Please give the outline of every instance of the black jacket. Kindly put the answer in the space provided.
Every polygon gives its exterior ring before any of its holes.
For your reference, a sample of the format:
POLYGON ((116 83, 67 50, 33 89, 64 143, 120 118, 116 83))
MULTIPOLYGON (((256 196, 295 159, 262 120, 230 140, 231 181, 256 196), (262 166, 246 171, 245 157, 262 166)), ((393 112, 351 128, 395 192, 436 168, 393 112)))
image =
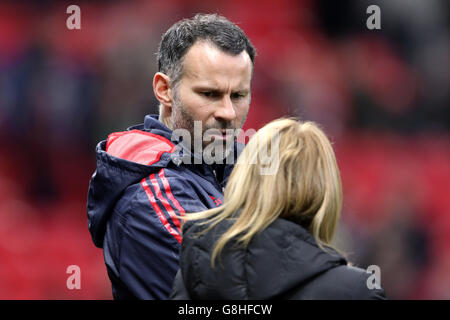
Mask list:
POLYGON ((196 238, 195 235, 205 227, 192 222, 186 223, 183 229, 184 235, 180 256, 180 270, 177 274, 170 298, 175 299, 298 299, 385 299, 384 289, 369 289, 366 283, 370 275, 363 269, 347 266, 346 259, 333 251, 333 254, 325 252, 319 248, 313 236, 305 229, 293 222, 279 218, 262 232, 253 238, 247 248, 237 247, 236 243, 227 244, 216 262, 215 269, 211 268, 210 259, 213 247, 217 239, 229 226, 229 222, 223 222, 207 233, 196 238))

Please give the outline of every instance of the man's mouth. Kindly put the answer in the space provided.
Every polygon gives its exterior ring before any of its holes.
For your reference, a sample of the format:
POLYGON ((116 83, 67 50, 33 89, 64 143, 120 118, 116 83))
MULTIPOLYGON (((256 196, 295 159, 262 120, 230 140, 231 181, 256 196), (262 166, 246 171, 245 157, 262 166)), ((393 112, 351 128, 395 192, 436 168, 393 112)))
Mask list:
POLYGON ((222 141, 229 140, 233 139, 234 135, 234 130, 232 129, 228 129, 226 130, 219 130, 209 135, 210 137, 214 137, 215 141, 221 140, 222 141))

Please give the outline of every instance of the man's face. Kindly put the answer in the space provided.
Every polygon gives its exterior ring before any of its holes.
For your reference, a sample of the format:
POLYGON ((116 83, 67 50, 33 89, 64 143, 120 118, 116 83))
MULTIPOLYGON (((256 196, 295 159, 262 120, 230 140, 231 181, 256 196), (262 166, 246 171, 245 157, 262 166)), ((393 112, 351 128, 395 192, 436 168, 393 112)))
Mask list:
POLYGON ((243 125, 249 109, 250 99, 250 87, 252 72, 252 63, 248 54, 245 50, 236 56, 225 52, 208 42, 204 41, 198 41, 185 54, 183 64, 183 74, 176 88, 171 118, 174 129, 187 129, 191 134, 191 139, 194 140, 194 121, 200 121, 202 126, 201 136, 203 136, 202 147, 204 148, 212 142, 225 144, 226 142, 234 139, 234 135, 226 135, 226 129, 240 129, 243 125), (209 129, 219 129, 221 134, 203 134, 209 129))

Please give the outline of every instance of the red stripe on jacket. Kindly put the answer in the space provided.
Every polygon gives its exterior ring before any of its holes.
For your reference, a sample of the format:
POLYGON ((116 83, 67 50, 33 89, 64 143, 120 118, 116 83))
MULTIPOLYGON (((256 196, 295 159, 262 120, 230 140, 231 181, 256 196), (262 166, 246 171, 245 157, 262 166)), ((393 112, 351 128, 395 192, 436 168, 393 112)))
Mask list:
POLYGON ((185 211, 178 201, 175 198, 172 193, 168 179, 166 178, 164 173, 164 169, 161 169, 159 173, 159 177, 160 177, 164 187, 166 193, 168 197, 174 204, 177 209, 182 217, 185 213, 185 211))
POLYGON ((172 227, 166 218, 157 204, 154 196, 145 178, 141 180, 141 184, 144 190, 147 195, 150 202, 158 217, 168 232, 181 244, 182 240, 182 238, 180 234, 175 230, 172 227))
POLYGON ((161 202, 167 211, 172 220, 180 233, 181 233, 180 224, 180 222, 171 206, 169 202, 166 198, 163 197, 159 184, 155 176, 155 174, 151 174, 150 176, 150 180, 152 184, 155 191, 156 196, 161 202))

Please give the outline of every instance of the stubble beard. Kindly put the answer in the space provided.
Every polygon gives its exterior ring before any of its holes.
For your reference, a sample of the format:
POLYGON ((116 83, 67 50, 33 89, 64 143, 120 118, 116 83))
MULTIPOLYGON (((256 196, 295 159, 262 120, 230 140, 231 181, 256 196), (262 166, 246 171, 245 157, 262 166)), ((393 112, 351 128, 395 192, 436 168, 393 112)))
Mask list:
MULTIPOLYGON (((171 124, 173 129, 183 129, 189 132, 191 139, 191 145, 190 147, 191 151, 200 156, 204 159, 206 163, 219 162, 223 163, 223 160, 227 158, 234 150, 234 143, 236 140, 236 129, 231 122, 216 122, 212 125, 203 125, 200 120, 196 127, 195 120, 192 114, 184 108, 182 102, 177 99, 173 99, 173 107, 171 117, 171 124), (209 129, 233 130, 232 141, 217 141, 213 138, 209 139, 205 133, 209 129), (202 130, 198 130, 199 127, 202 130)), ((242 123, 245 121, 245 117, 242 123)))

